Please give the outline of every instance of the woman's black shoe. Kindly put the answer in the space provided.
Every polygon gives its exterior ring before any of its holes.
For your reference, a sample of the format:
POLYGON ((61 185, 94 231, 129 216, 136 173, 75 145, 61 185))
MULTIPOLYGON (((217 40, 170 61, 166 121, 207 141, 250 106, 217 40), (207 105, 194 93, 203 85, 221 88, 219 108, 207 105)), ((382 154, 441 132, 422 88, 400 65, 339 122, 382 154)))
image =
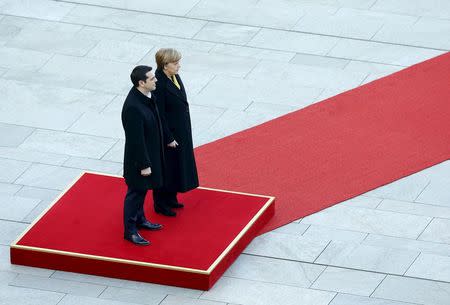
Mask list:
POLYGON ((184 206, 184 204, 177 202, 172 202, 169 204, 170 208, 183 208, 184 206))
POLYGON ((161 214, 165 216, 169 216, 172 217, 176 216, 176 212, 173 211, 168 207, 158 205, 154 205, 154 209, 156 213, 161 214))

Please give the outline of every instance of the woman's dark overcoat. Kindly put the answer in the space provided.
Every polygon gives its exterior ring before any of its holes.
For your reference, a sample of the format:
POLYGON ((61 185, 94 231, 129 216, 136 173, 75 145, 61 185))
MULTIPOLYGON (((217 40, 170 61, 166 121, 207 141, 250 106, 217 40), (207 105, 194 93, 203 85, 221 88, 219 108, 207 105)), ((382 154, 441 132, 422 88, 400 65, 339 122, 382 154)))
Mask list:
POLYGON ((158 69, 154 73, 158 81, 154 92, 160 113, 163 128, 165 149, 164 151, 166 172, 165 179, 165 188, 170 191, 185 192, 196 188, 199 184, 197 171, 193 148, 192 132, 189 108, 185 89, 180 77, 176 75, 177 80, 181 88, 179 89, 165 74, 162 70, 158 69), (175 139, 179 145, 174 149, 166 146, 175 139))
POLYGON ((164 152, 162 127, 156 103, 154 98, 150 98, 141 93, 137 88, 133 87, 130 91, 124 103, 121 115, 122 123, 125 133, 125 141, 124 164, 123 174, 126 182, 129 187, 142 190, 158 188, 163 185, 163 154, 164 152), (141 170, 150 167, 152 172, 150 176, 141 176, 141 170))

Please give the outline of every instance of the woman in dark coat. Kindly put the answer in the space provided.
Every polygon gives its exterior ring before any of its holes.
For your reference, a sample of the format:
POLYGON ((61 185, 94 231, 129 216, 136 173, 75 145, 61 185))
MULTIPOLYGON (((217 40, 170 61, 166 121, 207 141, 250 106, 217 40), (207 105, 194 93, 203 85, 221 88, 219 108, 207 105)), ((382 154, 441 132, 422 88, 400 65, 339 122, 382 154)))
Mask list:
POLYGON ((164 153, 165 157, 165 179, 164 187, 153 191, 155 211, 167 216, 174 216, 177 214, 170 208, 180 208, 184 205, 178 202, 177 197, 177 192, 186 192, 199 186, 197 171, 193 149, 192 133, 188 102, 185 89, 178 72, 180 65, 181 54, 176 49, 160 49, 155 56, 157 67, 155 74, 158 80, 157 88, 154 92, 157 104, 160 114, 163 128, 165 149, 164 153))

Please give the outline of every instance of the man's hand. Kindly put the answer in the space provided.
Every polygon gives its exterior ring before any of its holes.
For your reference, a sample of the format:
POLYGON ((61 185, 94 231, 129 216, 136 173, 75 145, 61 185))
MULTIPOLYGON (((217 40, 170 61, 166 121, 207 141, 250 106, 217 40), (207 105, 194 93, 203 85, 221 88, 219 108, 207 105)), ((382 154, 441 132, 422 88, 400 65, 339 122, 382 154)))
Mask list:
POLYGON ((151 169, 149 166, 148 168, 141 170, 141 175, 144 176, 150 176, 152 172, 151 173, 151 169))
POLYGON ((173 141, 167 145, 168 147, 175 148, 179 145, 178 144, 175 140, 173 141))

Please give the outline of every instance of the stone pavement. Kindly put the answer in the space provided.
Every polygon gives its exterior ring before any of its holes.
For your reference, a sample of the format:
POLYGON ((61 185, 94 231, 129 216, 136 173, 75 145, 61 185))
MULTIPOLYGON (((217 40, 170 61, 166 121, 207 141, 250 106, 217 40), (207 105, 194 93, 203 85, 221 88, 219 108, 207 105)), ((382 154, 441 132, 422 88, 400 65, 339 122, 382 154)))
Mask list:
POLYGON ((167 1, 145 0, 80 0, 73 2, 42 0, 0 0, 0 304, 119 305, 129 304, 190 305, 367 305, 450 305, 450 160, 285 226, 256 239, 209 292, 11 265, 9 261, 9 245, 81 170, 85 169, 120 175, 123 150, 123 134, 120 123, 120 111, 124 96, 130 87, 129 72, 136 63, 152 64, 155 51, 161 47, 176 47, 183 53, 182 75, 187 87, 192 113, 195 144, 200 145, 258 124, 402 69, 450 50, 450 0, 181 0, 167 1))

